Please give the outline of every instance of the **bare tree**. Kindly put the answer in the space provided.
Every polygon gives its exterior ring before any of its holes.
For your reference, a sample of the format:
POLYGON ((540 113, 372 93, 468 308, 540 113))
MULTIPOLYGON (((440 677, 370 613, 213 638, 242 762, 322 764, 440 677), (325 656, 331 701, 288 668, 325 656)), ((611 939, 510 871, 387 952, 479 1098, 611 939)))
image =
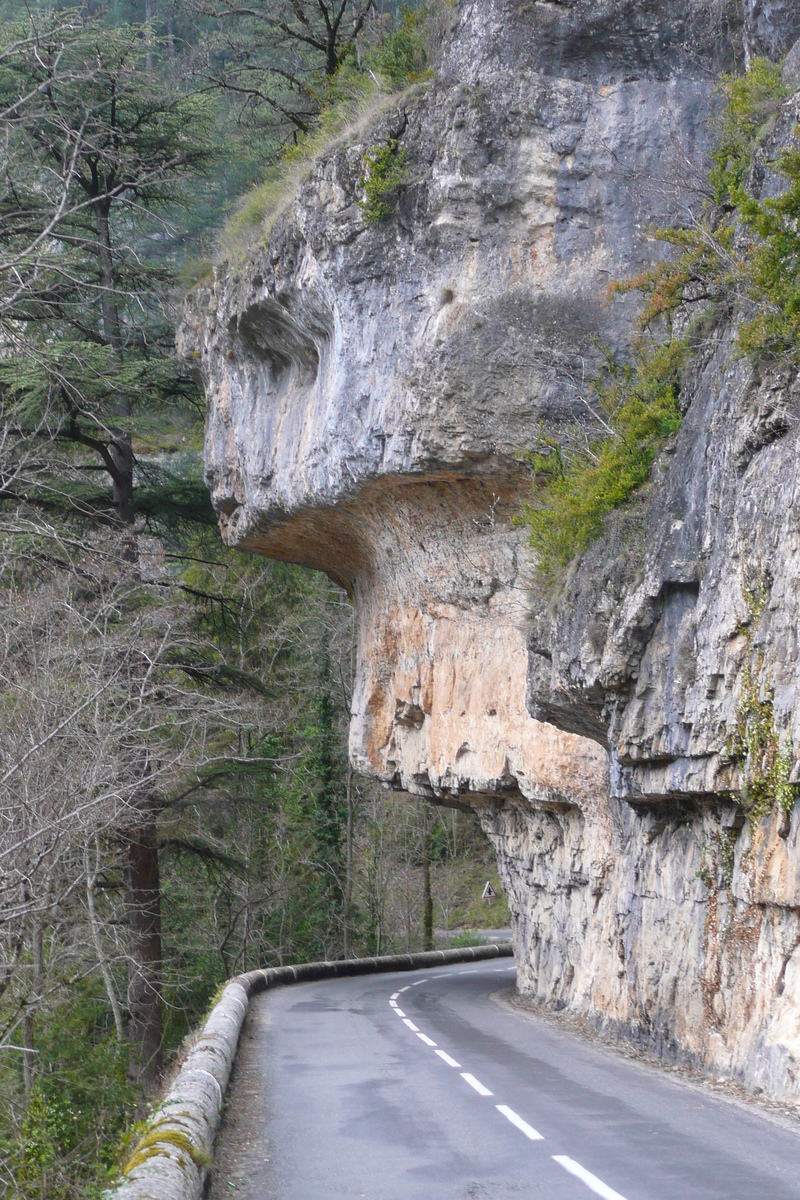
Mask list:
POLYGON ((358 56, 359 40, 371 15, 379 7, 374 0, 194 0, 196 9, 215 18, 217 28, 196 57, 193 69, 206 80, 207 85, 238 97, 242 114, 257 119, 266 112, 264 124, 278 146, 300 133, 307 133, 319 115, 326 88, 350 54, 358 56))

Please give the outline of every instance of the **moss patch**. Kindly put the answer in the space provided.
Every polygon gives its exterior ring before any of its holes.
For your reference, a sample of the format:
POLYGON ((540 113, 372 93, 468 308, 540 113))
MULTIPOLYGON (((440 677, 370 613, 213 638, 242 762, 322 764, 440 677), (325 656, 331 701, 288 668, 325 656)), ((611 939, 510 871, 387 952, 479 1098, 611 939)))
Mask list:
POLYGON ((788 747, 782 745, 775 725, 774 710, 774 695, 771 686, 761 684, 759 679, 764 662, 760 651, 753 667, 748 660, 742 672, 742 686, 736 714, 736 723, 728 741, 728 752, 731 758, 742 770, 744 781, 739 798, 754 825, 776 807, 782 812, 790 814, 798 796, 798 785, 789 782, 792 768, 792 754, 788 747))
POLYGON ((136 1145, 130 1158, 123 1167, 123 1175, 127 1175, 136 1168, 156 1156, 169 1154, 170 1149, 176 1149, 185 1154, 198 1168, 205 1169, 210 1167, 213 1161, 211 1155, 199 1148, 194 1146, 188 1136, 181 1131, 164 1127, 164 1123, 156 1121, 149 1125, 136 1145))
POLYGON ((763 651, 757 650, 754 657, 752 643, 753 629, 763 613, 769 595, 769 583, 759 571, 753 577, 745 576, 742 589, 750 615, 750 623, 739 627, 747 642, 747 655, 742 674, 742 681, 734 728, 729 735, 727 747, 730 758, 741 770, 744 782, 738 798, 752 824, 756 824, 775 808, 786 814, 791 813, 798 796, 799 786, 790 782, 792 763, 791 747, 782 743, 775 724, 774 693, 771 685, 762 683, 763 651))

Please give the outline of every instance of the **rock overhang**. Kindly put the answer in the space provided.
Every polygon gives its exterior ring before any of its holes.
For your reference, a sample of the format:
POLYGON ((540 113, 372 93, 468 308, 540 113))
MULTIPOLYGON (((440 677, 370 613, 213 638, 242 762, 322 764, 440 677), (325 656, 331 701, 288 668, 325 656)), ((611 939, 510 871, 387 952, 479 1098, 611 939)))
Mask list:
MULTIPOLYGON (((652 258, 645 220, 667 214, 678 192, 666 196, 664 173, 679 133, 682 154, 696 152, 710 104, 708 82, 679 46, 674 23, 666 59, 680 58, 680 82, 652 49, 664 45, 664 6, 618 3, 554 6, 490 0, 459 6, 437 81, 381 114, 367 136, 321 155, 290 205, 241 267, 217 266, 215 285, 191 296, 182 337, 184 356, 200 365, 209 401, 205 456, 207 478, 226 541, 323 570, 348 590, 355 603, 360 650, 351 739, 353 761, 389 783, 434 797, 524 795, 578 802, 607 785, 600 728, 565 722, 560 732, 531 717, 525 701, 530 558, 522 532, 512 524, 531 483, 521 455, 542 431, 566 440, 583 437, 586 380, 603 345, 622 350, 630 339, 633 300, 601 301, 606 284, 652 258), (409 167, 392 218, 369 226, 358 206, 366 147, 401 140, 409 167), (598 67, 598 38, 607 49, 598 67), (430 695, 428 709, 413 697, 430 695)), ((681 31, 692 25, 694 7, 674 2, 681 31)), ((717 42, 705 37, 708 54, 719 54, 717 42)))

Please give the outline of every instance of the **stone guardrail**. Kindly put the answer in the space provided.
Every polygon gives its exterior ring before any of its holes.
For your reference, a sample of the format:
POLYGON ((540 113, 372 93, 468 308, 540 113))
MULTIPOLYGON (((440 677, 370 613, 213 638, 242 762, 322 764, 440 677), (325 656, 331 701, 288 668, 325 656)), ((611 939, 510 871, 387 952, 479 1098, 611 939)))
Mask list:
POLYGON ((211 1165, 214 1142, 220 1123, 224 1098, 250 998, 274 986, 340 977, 422 969, 442 965, 511 956, 513 951, 510 941, 473 947, 327 962, 320 962, 253 971, 231 979, 188 1052, 176 1078, 146 1126, 125 1167, 121 1181, 106 1193, 107 1200, 201 1200, 211 1165))

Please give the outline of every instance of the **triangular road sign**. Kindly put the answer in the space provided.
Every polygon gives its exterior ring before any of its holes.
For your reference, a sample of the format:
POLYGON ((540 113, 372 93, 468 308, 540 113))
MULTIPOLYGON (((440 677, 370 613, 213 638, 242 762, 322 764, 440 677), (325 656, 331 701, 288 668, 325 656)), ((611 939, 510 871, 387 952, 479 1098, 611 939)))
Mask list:
POLYGON ((496 891, 488 880, 482 894, 482 899, 489 900, 496 898, 496 891))

